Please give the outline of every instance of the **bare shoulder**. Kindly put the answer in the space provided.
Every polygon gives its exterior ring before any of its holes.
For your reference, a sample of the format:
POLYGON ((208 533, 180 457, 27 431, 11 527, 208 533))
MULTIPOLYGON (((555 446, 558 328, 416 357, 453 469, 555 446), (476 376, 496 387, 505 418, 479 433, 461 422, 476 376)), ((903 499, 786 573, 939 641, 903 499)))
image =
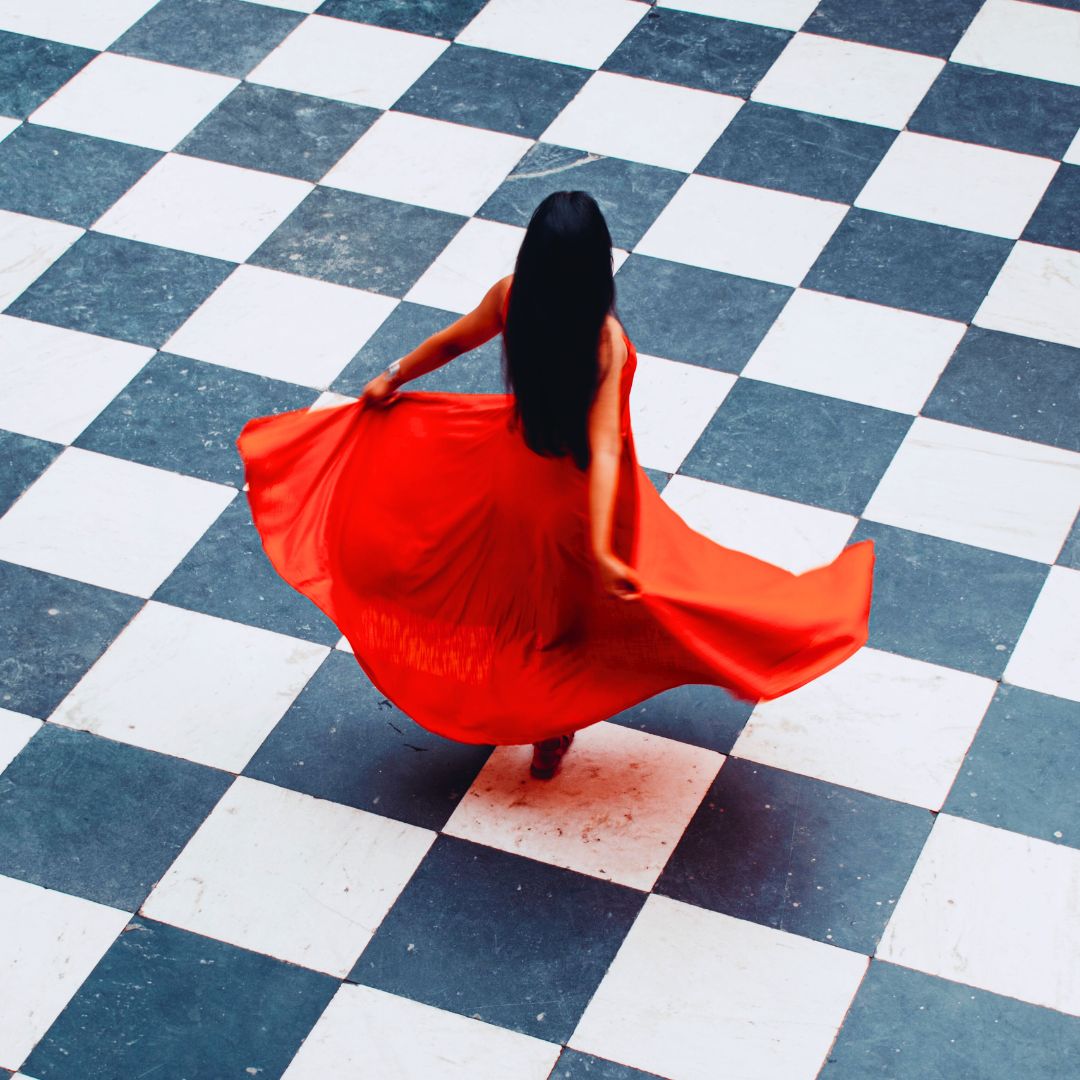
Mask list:
POLYGON ((601 377, 606 377, 612 365, 617 370, 621 369, 627 355, 623 329, 620 323, 614 316, 609 314, 606 318, 601 332, 598 358, 600 363, 601 377))

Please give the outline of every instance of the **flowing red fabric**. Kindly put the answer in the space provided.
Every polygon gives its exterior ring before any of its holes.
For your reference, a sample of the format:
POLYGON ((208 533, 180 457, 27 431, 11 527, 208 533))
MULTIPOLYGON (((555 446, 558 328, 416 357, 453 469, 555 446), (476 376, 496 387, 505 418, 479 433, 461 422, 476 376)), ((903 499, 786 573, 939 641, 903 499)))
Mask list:
POLYGON ((253 518, 270 561, 284 580, 312 600, 340 628, 373 685, 413 720, 439 734, 465 743, 514 744, 533 742, 590 725, 675 685, 690 683, 718 685, 752 702, 786 694, 839 664, 866 642, 874 557, 870 540, 848 546, 832 563, 797 575, 744 553, 722 547, 689 527, 662 499, 636 460, 628 399, 638 357, 628 338, 621 385, 622 449, 613 534, 613 550, 639 572, 640 598, 626 601, 603 590, 589 550, 588 477, 568 458, 545 458, 528 449, 520 432, 511 428, 513 396, 404 390, 383 407, 354 403, 313 411, 301 410, 249 420, 238 437, 253 518))

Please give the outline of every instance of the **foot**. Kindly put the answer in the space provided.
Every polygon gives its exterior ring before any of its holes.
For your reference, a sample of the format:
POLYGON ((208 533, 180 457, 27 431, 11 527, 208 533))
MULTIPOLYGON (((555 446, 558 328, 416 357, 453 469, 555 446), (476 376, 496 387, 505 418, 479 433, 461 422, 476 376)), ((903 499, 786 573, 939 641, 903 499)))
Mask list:
POLYGON ((531 775, 538 779, 551 779, 557 771, 563 757, 573 740, 573 733, 532 744, 534 748, 533 757, 530 768, 531 775))

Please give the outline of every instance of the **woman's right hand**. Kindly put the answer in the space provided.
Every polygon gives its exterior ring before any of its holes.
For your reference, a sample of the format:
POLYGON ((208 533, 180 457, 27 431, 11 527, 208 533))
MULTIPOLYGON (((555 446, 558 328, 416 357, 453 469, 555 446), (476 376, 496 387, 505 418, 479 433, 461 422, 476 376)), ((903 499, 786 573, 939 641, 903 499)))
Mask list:
POLYGON ((622 599, 632 600, 640 597, 641 589, 640 580, 636 570, 612 552, 597 554, 597 562, 603 587, 611 594, 622 599))

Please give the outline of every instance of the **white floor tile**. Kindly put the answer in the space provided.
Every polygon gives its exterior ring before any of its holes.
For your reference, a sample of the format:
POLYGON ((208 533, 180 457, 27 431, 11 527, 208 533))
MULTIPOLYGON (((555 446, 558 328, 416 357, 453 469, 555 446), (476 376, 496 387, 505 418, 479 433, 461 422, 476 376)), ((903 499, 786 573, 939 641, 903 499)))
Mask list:
POLYGON ((305 20, 247 76, 247 81, 383 109, 389 108, 419 77, 449 45, 448 41, 345 20, 315 15, 305 20))
POLYGON ((309 411, 315 411, 354 403, 359 398, 330 391, 324 391, 309 407, 309 411))
POLYGON ((748 553, 797 574, 832 561, 847 543, 858 519, 851 515, 682 475, 674 475, 665 486, 661 496, 693 529, 726 547, 748 553))
POLYGON ((0 1067, 17 1068, 56 1019, 129 920, 129 913, 0 875, 0 968, 6 975, 0 982, 0 1067))
POLYGON ((0 29, 31 36, 99 50, 106 48, 156 4, 156 0, 96 0, 92 3, 78 0, 0 0, 0 29))
POLYGON ((1029 559, 1053 562, 1060 551, 1080 504, 1080 454, 1069 451, 968 427, 917 417, 881 480, 863 514, 864 518, 1029 559))
POLYGON ((1080 13, 1041 4, 1003 0, 987 0, 958 43, 950 59, 954 62, 1080 86, 1080 13))
POLYGON ((854 203, 857 207, 1012 239, 1020 237, 1058 167, 1058 161, 969 143, 901 131, 854 203))
POLYGON ((783 698, 758 704, 732 750, 733 755, 936 811, 944 801, 995 690, 993 680, 865 647, 838 667, 783 698))
POLYGON ((849 209, 844 205, 694 174, 690 176, 654 222, 635 249, 636 253, 790 286, 799 285, 849 209))
POLYGON ((736 381, 736 376, 695 365, 639 354, 630 396, 631 419, 637 456, 641 465, 672 473, 677 470, 736 381))
POLYGON ((30 716, 0 708, 0 771, 1 773, 22 750, 26 744, 41 727, 42 721, 30 716))
POLYGON ((965 324, 832 295, 800 289, 793 294, 742 372, 744 376, 858 403, 913 414, 919 412, 967 328, 965 324))
POLYGON ((9 305, 83 234, 83 229, 57 222, 0 210, 0 294, 0 312, 9 305))
POLYGON ((236 262, 245 261, 288 216, 315 186, 306 182, 269 173, 171 153, 162 159, 92 226, 95 231, 236 262))
POLYGON ((1080 252, 1021 241, 1015 244, 1000 272, 972 321, 973 325, 1080 347, 1080 252))
POLYGON ((444 827, 443 833, 643 890, 651 889, 724 760, 719 753, 604 722, 578 732, 553 781, 535 781, 527 772, 532 747, 497 747, 444 827))
POLYGON ((578 0, 490 0, 456 38, 458 43, 491 49, 553 62, 595 69, 600 66, 648 11, 646 5, 628 0, 592 0, 584 5, 578 0))
POLYGON ((877 949, 877 957, 923 972, 1074 1015, 1080 1014, 1080 851, 940 813, 877 949))
POLYGON ((695 168, 744 103, 740 98, 602 71, 594 74, 542 135, 542 141, 688 173, 695 168))
POLYGON ((1075 164, 1080 165, 1080 129, 1079 127, 1077 133, 1065 154, 1062 161, 1067 164, 1075 164))
POLYGON ((525 228, 474 218, 464 225, 405 296, 405 300, 461 313, 472 310, 496 281, 512 272, 525 228))
POLYGON ((4 116, 0 116, 0 142, 5 138, 20 125, 22 121, 18 119, 4 116))
POLYGON ((560 1052, 561 1046, 365 986, 346 984, 339 989, 283 1075, 283 1080, 368 1080, 373 1077, 400 1080, 507 1080, 546 1080, 560 1052))
POLYGON ((241 777, 229 789, 152 891, 141 911, 146 915, 192 931, 344 978, 436 837, 431 831, 349 807, 241 777))
POLYGON ((105 455, 70 447, 62 452, 0 520, 0 558, 22 565, 137 596, 149 597, 236 495, 236 489, 105 455))
POLYGON ((333 380, 397 305, 396 299, 340 285, 243 264, 229 277, 166 343, 164 351, 320 389, 333 380))
POLYGON ((1080 701, 1080 571, 1058 566, 1052 567, 1002 677, 1010 683, 1056 696, 1080 701))
POLYGON ((785 29, 796 30, 800 28, 818 4, 818 0, 659 0, 658 8, 670 8, 723 18, 785 29))
POLYGON ((385 112, 321 181, 323 185, 464 215, 472 215, 504 180, 532 144, 530 139, 403 113, 385 112))
POLYGON ((31 122, 160 150, 170 150, 238 85, 238 79, 111 53, 102 53, 79 72, 30 116, 31 122))
POLYGON ((866 956, 651 894, 567 1045, 675 1080, 715 1080, 720 1075, 747 1080, 814 1080, 868 964, 866 956))
POLYGON ((903 128, 946 62, 940 59, 817 35, 799 33, 795 35, 750 96, 756 101, 896 129, 903 128))
POLYGON ((151 601, 138 613, 50 716, 52 722, 233 772, 241 771, 329 653, 327 647, 258 628, 151 601))
POLYGON ((282 9, 305 13, 313 13, 325 0, 246 0, 244 1, 282 9))
POLYGON ((64 444, 72 442, 154 354, 154 349, 0 314, 0 381, 5 389, 0 399, 0 428, 64 444))

